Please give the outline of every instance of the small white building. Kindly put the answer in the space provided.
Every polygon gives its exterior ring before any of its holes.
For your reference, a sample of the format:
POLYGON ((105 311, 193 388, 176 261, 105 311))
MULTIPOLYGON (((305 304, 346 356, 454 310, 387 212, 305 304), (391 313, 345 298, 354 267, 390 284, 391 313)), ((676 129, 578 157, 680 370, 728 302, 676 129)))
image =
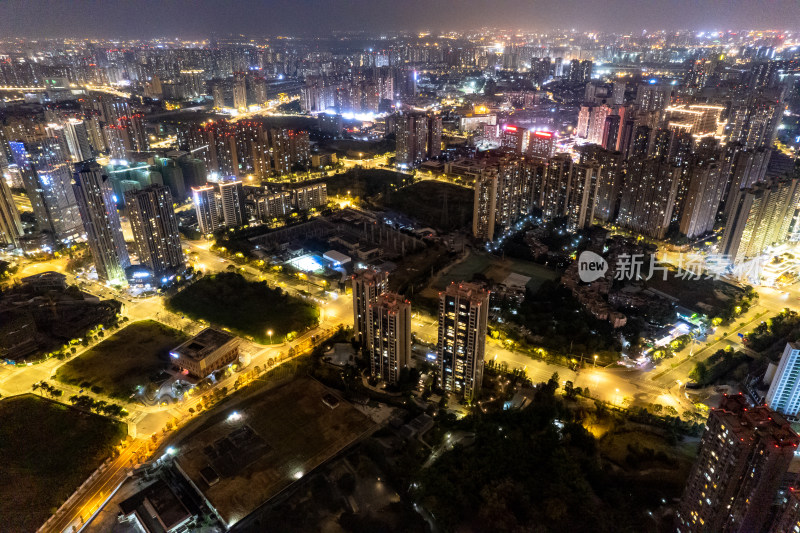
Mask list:
POLYGON ((336 267, 343 266, 351 261, 351 257, 339 252, 334 250, 329 251, 324 253, 323 258, 331 263, 331 266, 336 267))

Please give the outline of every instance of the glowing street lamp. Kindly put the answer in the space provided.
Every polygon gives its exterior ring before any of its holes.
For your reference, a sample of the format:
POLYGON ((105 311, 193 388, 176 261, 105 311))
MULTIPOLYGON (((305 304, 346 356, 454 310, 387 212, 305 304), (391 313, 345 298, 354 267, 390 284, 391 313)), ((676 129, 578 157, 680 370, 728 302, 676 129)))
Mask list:
POLYGON ((271 329, 267 331, 267 333, 270 339, 270 346, 272 343, 272 338, 273 332, 271 329))
POLYGON ((593 365, 596 369, 596 362, 598 358, 598 355, 595 354, 594 357, 594 365, 593 365))

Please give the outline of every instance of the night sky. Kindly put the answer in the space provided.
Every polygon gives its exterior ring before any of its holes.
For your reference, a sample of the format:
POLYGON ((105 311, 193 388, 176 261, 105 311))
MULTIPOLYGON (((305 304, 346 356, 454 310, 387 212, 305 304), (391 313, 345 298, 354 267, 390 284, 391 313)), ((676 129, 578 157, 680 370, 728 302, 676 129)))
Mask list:
POLYGON ((0 36, 43 37, 99 37, 144 38, 171 36, 205 38, 212 32, 226 33, 235 32, 256 36, 280 34, 327 34, 332 30, 400 31, 405 30, 467 30, 488 26, 543 31, 554 28, 574 28, 580 31, 635 31, 665 29, 716 30, 761 29, 800 30, 800 0, 607 0, 603 1, 477 0, 446 1, 442 0, 276 0, 254 1, 212 0, 0 0, 0 36))

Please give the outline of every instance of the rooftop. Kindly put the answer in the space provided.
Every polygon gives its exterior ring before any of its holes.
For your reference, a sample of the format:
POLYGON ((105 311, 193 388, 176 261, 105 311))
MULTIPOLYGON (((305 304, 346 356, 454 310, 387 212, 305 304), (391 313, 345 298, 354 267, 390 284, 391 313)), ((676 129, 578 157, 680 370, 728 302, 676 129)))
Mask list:
POLYGON ((234 336, 219 330, 212 328, 206 328, 194 337, 185 342, 171 351, 172 355, 183 357, 197 361, 201 360, 229 342, 236 340, 234 336))
POLYGON ((177 465, 205 497, 228 527, 241 520, 267 501, 367 433, 374 427, 373 423, 350 404, 316 381, 308 378, 302 378, 243 401, 237 405, 236 415, 211 424, 177 444, 180 451, 176 458, 177 465))

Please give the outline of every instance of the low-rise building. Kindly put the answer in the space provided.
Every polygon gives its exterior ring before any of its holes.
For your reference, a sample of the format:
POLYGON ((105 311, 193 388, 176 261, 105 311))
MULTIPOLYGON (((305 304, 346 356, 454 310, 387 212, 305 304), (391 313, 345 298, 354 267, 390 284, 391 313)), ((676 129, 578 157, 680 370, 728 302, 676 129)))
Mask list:
POLYGON ((175 348, 170 352, 175 364, 195 377, 202 378, 238 359, 239 339, 227 333, 211 328, 206 328, 197 335, 175 348))

